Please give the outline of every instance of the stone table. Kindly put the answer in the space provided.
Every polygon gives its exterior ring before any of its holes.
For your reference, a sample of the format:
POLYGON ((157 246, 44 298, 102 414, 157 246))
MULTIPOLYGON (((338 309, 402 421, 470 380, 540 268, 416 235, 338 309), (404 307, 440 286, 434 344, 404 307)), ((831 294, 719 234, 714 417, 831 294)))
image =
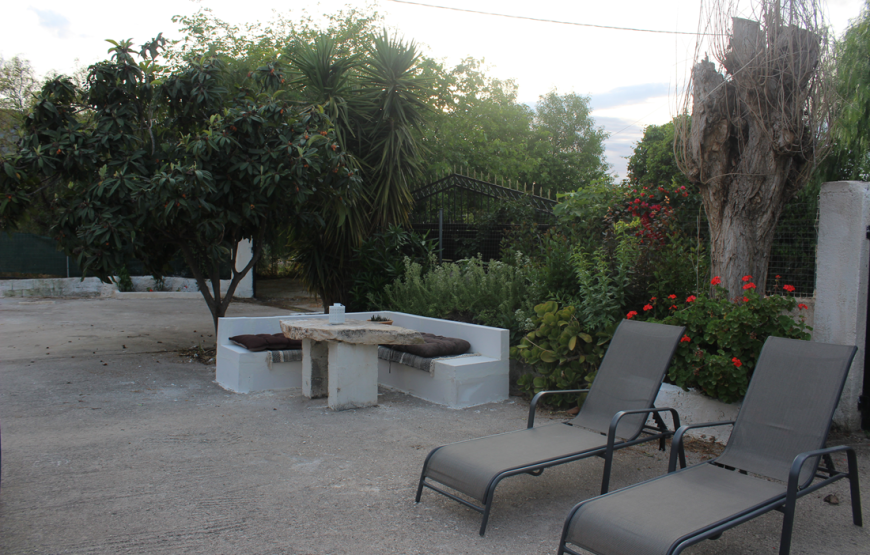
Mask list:
POLYGON ((303 394, 311 399, 328 395, 328 406, 336 411, 377 405, 378 358, 377 353, 379 344, 420 344, 424 342, 419 332, 395 326, 366 321, 347 319, 343 324, 331 325, 327 319, 280 320, 282 333, 289 339, 302 339, 302 372, 303 394))

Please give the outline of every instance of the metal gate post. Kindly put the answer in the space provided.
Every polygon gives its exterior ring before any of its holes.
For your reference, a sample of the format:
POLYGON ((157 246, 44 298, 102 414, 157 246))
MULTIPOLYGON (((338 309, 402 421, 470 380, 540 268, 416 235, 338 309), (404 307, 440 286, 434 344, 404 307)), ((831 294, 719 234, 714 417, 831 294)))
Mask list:
POLYGON ((442 263, 443 249, 443 208, 439 208, 439 214, 438 237, 438 263, 441 264, 442 263))

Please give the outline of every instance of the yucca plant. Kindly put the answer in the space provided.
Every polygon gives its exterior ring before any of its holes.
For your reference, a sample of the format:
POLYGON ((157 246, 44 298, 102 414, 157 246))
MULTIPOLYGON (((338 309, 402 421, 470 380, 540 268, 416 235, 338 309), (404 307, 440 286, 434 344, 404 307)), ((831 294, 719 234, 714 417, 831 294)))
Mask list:
POLYGON ((345 293, 350 280, 352 254, 370 233, 389 224, 406 224, 412 204, 410 188, 420 170, 420 148, 417 141, 418 132, 429 109, 426 100, 431 94, 431 80, 420 76, 419 57, 415 44, 390 37, 385 30, 381 35, 372 35, 369 49, 365 53, 342 55, 340 46, 332 37, 322 36, 309 44, 296 43, 285 52, 291 72, 296 72, 290 84, 302 102, 320 105, 333 124, 341 146, 354 154, 359 163, 364 186, 361 198, 338 203, 339 212, 323 205, 321 228, 298 228, 292 235, 293 246, 305 285, 320 294, 325 306, 337 301, 346 302, 345 293))

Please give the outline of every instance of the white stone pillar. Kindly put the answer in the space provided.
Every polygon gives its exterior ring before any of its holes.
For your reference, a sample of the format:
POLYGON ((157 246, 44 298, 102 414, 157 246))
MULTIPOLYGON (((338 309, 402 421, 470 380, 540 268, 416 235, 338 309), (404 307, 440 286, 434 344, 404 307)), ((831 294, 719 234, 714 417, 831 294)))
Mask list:
POLYGON ((310 339, 302 339, 302 384, 303 394, 309 398, 320 398, 328 395, 328 381, 329 353, 327 342, 314 341, 310 339))
MULTIPOLYGON (((237 246, 236 269, 238 271, 242 270, 250 261, 253 255, 252 244, 251 240, 246 239, 239 242, 237 246)), ((234 293, 234 297, 245 298, 252 298, 254 293, 253 285, 254 275, 254 268, 252 268, 239 283, 234 293)))
POLYGON ((820 197, 819 232, 817 251, 816 298, 813 341, 857 346, 858 350, 847 378, 842 396, 834 418, 836 424, 850 430, 860 430, 860 414, 858 408, 858 400, 862 390, 865 353, 866 320, 870 247, 866 231, 870 223, 870 182, 832 182, 822 185, 820 197))
POLYGON ((378 345, 354 344, 337 341, 329 341, 329 363, 328 404, 329 408, 338 411, 347 409, 368 407, 377 405, 378 379, 378 360, 377 355, 378 345))

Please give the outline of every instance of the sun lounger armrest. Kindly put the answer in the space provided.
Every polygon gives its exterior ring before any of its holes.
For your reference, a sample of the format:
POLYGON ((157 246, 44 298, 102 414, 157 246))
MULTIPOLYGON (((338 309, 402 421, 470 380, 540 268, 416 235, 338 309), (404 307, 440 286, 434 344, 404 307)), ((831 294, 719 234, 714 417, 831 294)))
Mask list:
POLYGON ((798 483, 802 469, 808 459, 837 452, 846 452, 850 474, 857 463, 856 455, 853 448, 846 445, 841 445, 802 453, 796 456, 791 466, 788 481, 788 496, 796 498, 812 491, 805 483, 803 487, 798 483))
MULTIPOLYGON (((626 410, 617 412, 612 419, 608 430, 606 447, 604 455, 605 463, 602 478, 601 495, 608 493, 613 457, 613 452, 617 449, 630 446, 651 439, 655 439, 656 436, 646 439, 637 439, 637 437, 627 441, 622 442, 619 446, 615 445, 616 434, 619 422, 624 416, 635 414, 647 414, 665 412, 670 412, 673 419, 675 428, 679 426, 679 416, 676 410, 672 408, 664 408, 648 407, 650 408, 626 410)), ((671 434, 667 429, 661 431, 660 440, 664 441, 665 434, 671 434)), ((659 420, 660 426, 664 423, 659 420)))
POLYGON ((681 468, 687 467, 683 445, 683 439, 684 435, 688 430, 700 428, 729 425, 733 425, 735 421, 720 421, 716 422, 711 422, 688 425, 680 426, 675 433, 672 441, 670 458, 668 468, 668 473, 676 471, 677 458, 679 457, 681 468))
POLYGON ((540 391, 532 398, 529 409, 528 423, 527 428, 531 428, 534 426, 534 422, 536 407, 538 400, 545 395, 554 394, 568 394, 575 393, 573 394, 588 392, 590 389, 578 389, 576 390, 558 390, 540 391))
POLYGON ((614 415, 609 426, 607 442, 607 447, 608 451, 612 451, 615 443, 617 428, 620 420, 625 416, 633 414, 670 412, 674 423, 674 427, 678 429, 680 422, 678 412, 672 408, 659 408, 652 407, 648 408, 628 410, 620 411, 614 415))

